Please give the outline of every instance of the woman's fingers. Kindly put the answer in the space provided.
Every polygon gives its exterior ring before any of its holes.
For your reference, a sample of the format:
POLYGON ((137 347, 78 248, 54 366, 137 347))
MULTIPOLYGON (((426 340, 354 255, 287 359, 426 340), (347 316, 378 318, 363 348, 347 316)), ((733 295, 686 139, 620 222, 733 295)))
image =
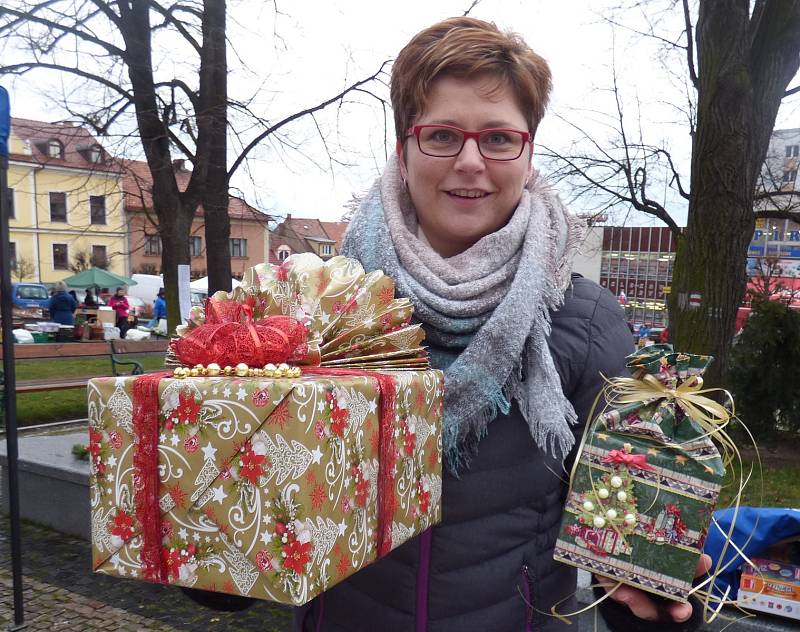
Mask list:
POLYGON ((711 557, 706 554, 702 554, 699 559, 698 562, 695 575, 696 578, 701 576, 705 574, 711 567, 713 562, 711 557))
MULTIPOLYGON (((642 619, 652 621, 657 621, 659 617, 659 611, 657 605, 651 600, 647 594, 640 590, 624 585, 620 585, 609 597, 609 598, 628 607, 635 616, 642 619)), ((616 583, 605 578, 596 578, 597 583, 609 592, 613 589, 616 583)))

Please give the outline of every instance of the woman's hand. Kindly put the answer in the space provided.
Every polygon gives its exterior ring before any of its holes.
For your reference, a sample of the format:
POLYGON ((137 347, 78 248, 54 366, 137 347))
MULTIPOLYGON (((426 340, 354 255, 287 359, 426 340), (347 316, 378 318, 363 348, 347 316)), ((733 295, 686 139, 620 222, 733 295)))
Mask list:
MULTIPOLYGON (((628 607, 632 614, 638 618, 650 621, 669 621, 680 623, 688 620, 692 614, 692 605, 688 603, 678 603, 671 600, 667 603, 654 601, 651 594, 627 585, 621 585, 608 598, 628 607)), ((703 554, 698 561, 695 577, 703 576, 711 566, 712 560, 708 555, 703 554)), ((608 591, 612 589, 618 582, 604 577, 594 577, 596 583, 608 591)))

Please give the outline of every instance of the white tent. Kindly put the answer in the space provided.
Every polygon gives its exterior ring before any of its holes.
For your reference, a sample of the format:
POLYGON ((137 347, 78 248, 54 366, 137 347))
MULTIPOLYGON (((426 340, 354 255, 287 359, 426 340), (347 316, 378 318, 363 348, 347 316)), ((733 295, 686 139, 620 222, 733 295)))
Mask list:
MULTIPOLYGON (((191 282, 190 285, 190 289, 193 291, 208 294, 208 278, 207 276, 191 282)), ((234 278, 232 280, 232 288, 240 287, 241 282, 234 278)))

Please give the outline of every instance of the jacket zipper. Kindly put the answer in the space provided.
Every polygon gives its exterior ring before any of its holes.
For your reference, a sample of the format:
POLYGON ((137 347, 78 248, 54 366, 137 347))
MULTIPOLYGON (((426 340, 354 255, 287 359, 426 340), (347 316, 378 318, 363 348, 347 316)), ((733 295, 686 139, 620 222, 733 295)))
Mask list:
POLYGON ((534 605, 532 599, 532 582, 528 565, 522 565, 522 589, 526 607, 526 613, 525 632, 532 632, 532 627, 534 616, 534 605))

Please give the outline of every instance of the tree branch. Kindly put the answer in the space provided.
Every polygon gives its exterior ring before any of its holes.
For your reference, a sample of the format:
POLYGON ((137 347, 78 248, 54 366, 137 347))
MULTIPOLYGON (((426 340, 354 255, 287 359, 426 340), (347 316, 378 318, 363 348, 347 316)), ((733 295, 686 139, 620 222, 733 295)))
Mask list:
POLYGON ((341 99, 351 91, 357 89, 366 84, 376 79, 383 71, 389 60, 383 62, 378 70, 374 74, 351 85, 335 96, 320 103, 314 106, 295 113, 283 119, 277 123, 271 126, 253 139, 242 151, 236 159, 228 172, 229 179, 232 176, 250 152, 264 139, 287 124, 304 116, 323 109, 341 99))
POLYGON ((699 89, 699 83, 694 60, 693 26, 692 25, 690 11, 688 0, 682 0, 686 35, 687 39, 686 51, 687 57, 687 63, 690 79, 695 89, 699 89))
POLYGON ((79 69, 52 63, 38 62, 29 62, 0 67, 0 75, 10 74, 21 75, 26 74, 33 70, 44 68, 63 72, 76 75, 88 80, 98 83, 133 101, 133 95, 111 81, 79 69))
MULTIPOLYGON (((71 34, 86 42, 92 43, 102 48, 112 55, 125 59, 126 57, 125 51, 109 43, 94 36, 90 32, 73 27, 63 25, 48 19, 39 17, 35 14, 38 10, 42 10, 50 4, 48 1, 26 12, 15 10, 7 7, 3 8, 3 12, 18 18, 24 23, 32 22, 47 27, 48 29, 71 34)), ((9 27, 0 27, 0 34, 9 27)), ((75 23, 82 25, 82 20, 76 20, 75 23)))

